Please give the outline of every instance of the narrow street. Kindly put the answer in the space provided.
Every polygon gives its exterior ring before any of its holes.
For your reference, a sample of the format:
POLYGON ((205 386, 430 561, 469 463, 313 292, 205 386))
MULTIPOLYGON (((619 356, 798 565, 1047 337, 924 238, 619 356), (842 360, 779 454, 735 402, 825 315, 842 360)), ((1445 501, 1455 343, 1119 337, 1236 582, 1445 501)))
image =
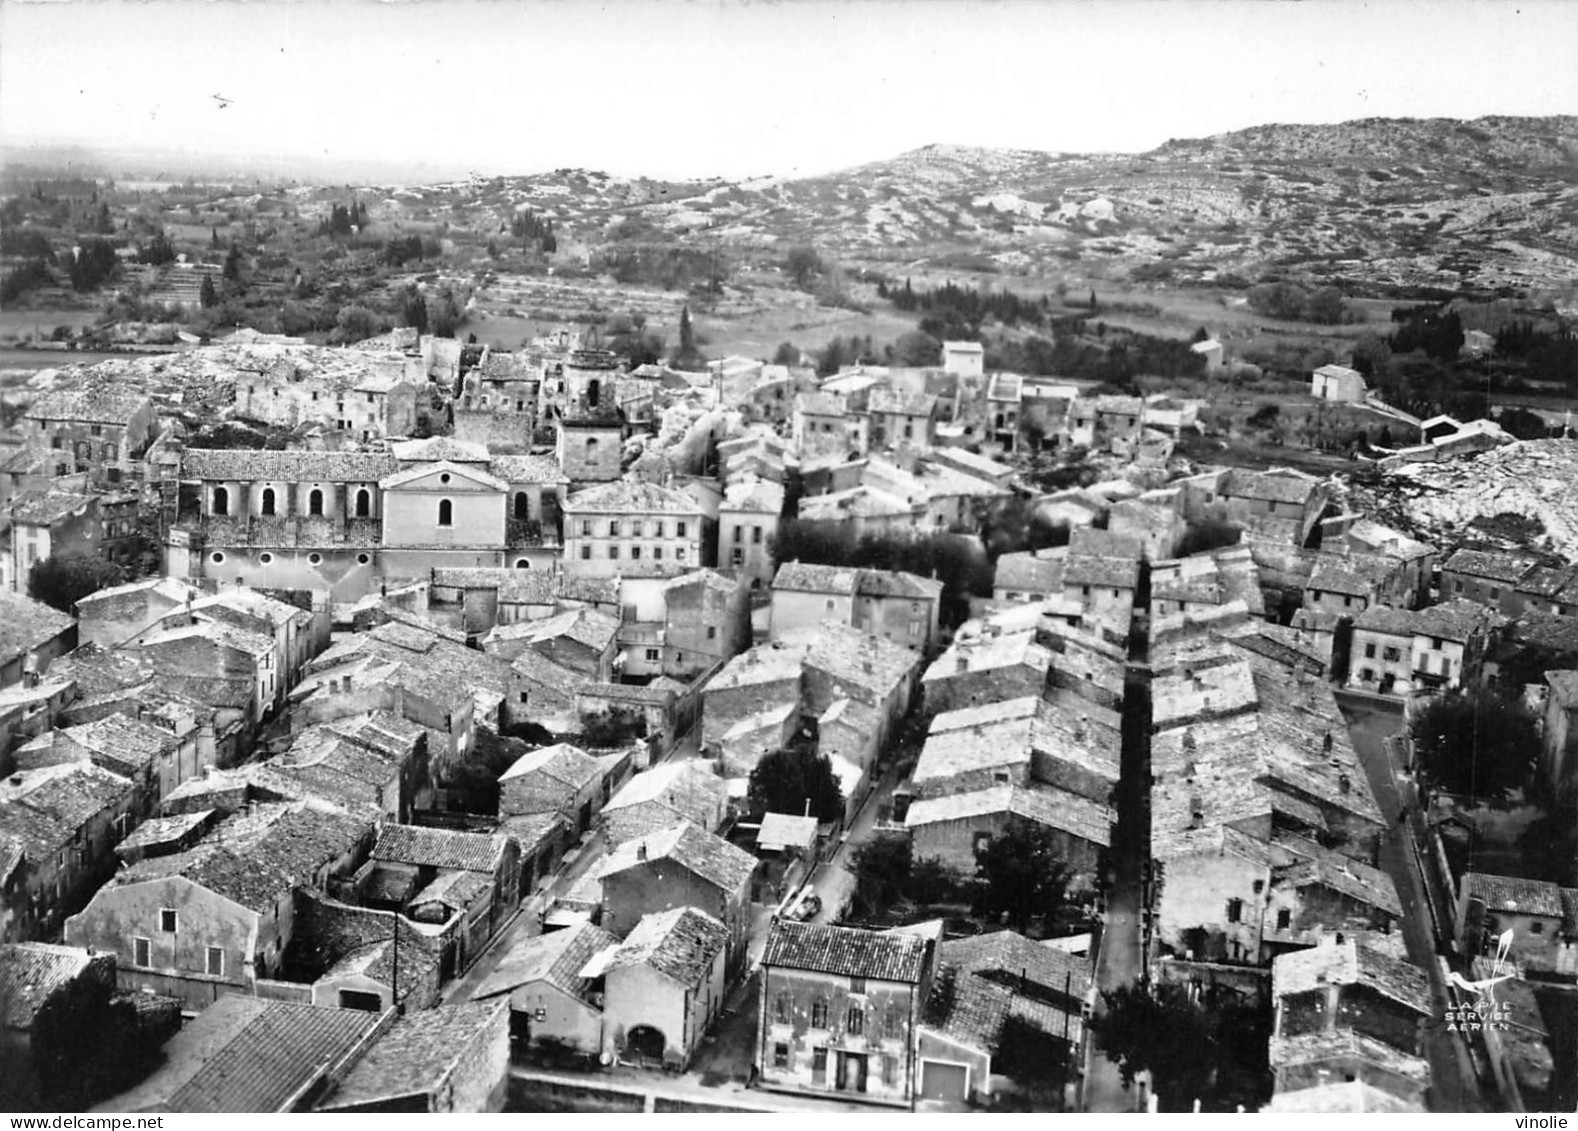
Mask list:
MULTIPOLYGON (((1096 975, 1098 998, 1094 1011, 1098 1017, 1106 1010, 1102 994, 1146 980, 1144 941, 1146 905, 1145 879, 1150 855, 1150 737, 1152 709, 1148 652, 1148 625, 1142 613, 1136 615, 1131 635, 1122 709, 1120 778, 1116 797, 1117 821, 1109 854, 1109 887, 1096 975)), ((1131 1112, 1143 1110, 1144 1102, 1140 1085, 1125 1086, 1118 1067, 1090 1039, 1087 1043, 1082 1105, 1086 1112, 1131 1112)), ((1142 610, 1148 603, 1148 570, 1143 568, 1134 606, 1142 610)))
POLYGON ((1410 819, 1407 825, 1398 821, 1403 795, 1385 746, 1385 739, 1404 728, 1401 705, 1381 704, 1348 696, 1339 696, 1352 739, 1387 825, 1381 846, 1379 866, 1392 878, 1403 909, 1402 928, 1409 959, 1429 975, 1436 1016, 1425 1024, 1425 1054, 1431 1066, 1430 1108, 1439 1112, 1479 1112, 1487 1110, 1468 1051, 1462 1039, 1446 1029, 1443 1019, 1450 1000, 1440 969, 1434 921, 1425 894, 1425 882, 1416 848, 1425 834, 1423 818, 1415 805, 1410 806, 1410 819))

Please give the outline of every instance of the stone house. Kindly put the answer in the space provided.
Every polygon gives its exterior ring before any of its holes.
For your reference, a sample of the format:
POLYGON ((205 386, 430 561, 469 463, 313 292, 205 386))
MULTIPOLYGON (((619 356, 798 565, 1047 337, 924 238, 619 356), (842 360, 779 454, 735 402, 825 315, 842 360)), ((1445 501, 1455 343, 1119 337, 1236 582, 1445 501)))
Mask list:
POLYGON ((792 413, 792 435, 795 452, 802 458, 817 454, 844 454, 855 450, 863 455, 865 451, 865 430, 851 421, 844 398, 828 392, 800 393, 794 399, 792 413))
POLYGON ((512 1029, 526 1045, 551 1041, 589 1056, 605 1051, 603 1015, 605 996, 603 971, 591 976, 585 972, 594 959, 619 946, 619 940, 589 922, 533 937, 516 939, 487 978, 471 995, 475 1002, 507 997, 513 1015, 512 1029))
MULTIPOLYGON (((722 734, 717 745, 717 759, 721 771, 730 777, 746 778, 764 756, 787 747, 800 726, 798 701, 790 700, 757 713, 741 718, 722 734)), ((840 704, 849 704, 849 700, 840 700, 840 704)))
POLYGON ((1391 878, 1382 870, 1302 838, 1282 834, 1272 842, 1273 875, 1263 915, 1263 959, 1267 961, 1286 951, 1317 944, 1322 933, 1330 931, 1378 931, 1388 935, 1401 920, 1404 911, 1391 878))
POLYGON ((534 651, 562 667, 577 672, 592 681, 607 681, 613 677, 619 621, 594 609, 576 608, 549 616, 495 627, 482 640, 483 651, 511 662, 527 650, 534 651))
POLYGON ((1419 608, 1428 602, 1434 582, 1436 551, 1433 546, 1409 537, 1401 532, 1371 519, 1352 515, 1344 515, 1321 522, 1322 548, 1331 552, 1373 555, 1396 561, 1401 574, 1401 598, 1397 603, 1406 608, 1419 608))
POLYGON ((725 1002, 731 937, 726 925, 710 914, 688 905, 645 915, 606 959, 603 967, 605 1040, 627 1061, 682 1070, 690 1063, 725 1002))
POLYGON ((1046 690, 1052 654, 1035 641, 1034 632, 1024 632, 981 636, 962 627, 956 635, 953 645, 930 665, 921 679, 923 708, 928 716, 965 707, 1029 696, 1038 697, 1046 690))
POLYGON ((916 859, 935 859, 964 875, 974 875, 977 860, 992 842, 1017 827, 1034 826, 1050 833, 1055 852, 1070 870, 1071 888, 1093 890, 1098 884, 1116 813, 1107 805, 1055 787, 995 784, 989 787, 924 798, 910 804, 904 818, 916 859))
POLYGON ((315 1112, 349 1112, 496 1113, 504 1110, 510 1055, 510 1009, 502 1002, 445 1005, 400 1016, 378 1037, 326 1096, 314 1103, 315 1112))
POLYGON ((468 873, 485 880, 491 897, 487 906, 487 917, 471 942, 483 945, 510 917, 520 900, 519 847, 512 838, 502 835, 384 823, 379 829, 368 858, 384 871, 405 873, 414 879, 413 887, 419 890, 450 872, 468 873))
POLYGON ((928 449, 933 442, 938 406, 937 397, 889 386, 873 388, 867 405, 870 445, 874 448, 908 446, 928 449))
POLYGON ((1458 599, 1475 602, 1509 617, 1521 616, 1528 598, 1519 591, 1520 584, 1539 565, 1535 559, 1519 555, 1460 549, 1447 558, 1440 566, 1440 598, 1443 602, 1458 599))
POLYGON ((718 565, 741 572, 749 579, 751 590, 761 589, 770 583, 775 573, 772 550, 784 504, 784 490, 780 484, 750 475, 728 484, 718 511, 718 565))
POLYGON ((724 735, 744 720, 787 706, 798 706, 801 698, 801 667, 807 648, 799 643, 774 642, 753 647, 735 657, 707 683, 701 694, 702 710, 702 749, 709 754, 718 751, 724 735))
POLYGON ((962 341, 944 341, 943 346, 943 371, 947 374, 961 378, 983 378, 985 374, 984 363, 984 347, 980 342, 962 341))
POLYGON ((72 617, 27 596, 0 589, 0 689, 26 683, 47 672, 54 660, 74 650, 78 642, 77 624, 72 617))
POLYGON ((104 542, 104 527, 100 514, 100 496, 51 487, 40 491, 21 493, 9 500, 6 508, 10 526, 5 538, 9 561, 9 589, 18 592, 27 593, 28 578, 33 566, 57 554, 70 553, 101 554, 104 542))
POLYGON ((145 394, 119 391, 102 385, 95 388, 82 388, 49 392, 31 402, 18 425, 29 448, 49 448, 57 460, 56 476, 87 471, 96 481, 114 483, 130 478, 150 439, 154 421, 153 403, 145 394))
POLYGON ((1368 555, 1317 553, 1303 597, 1305 607, 1342 616, 1354 616, 1373 605, 1409 608, 1409 590, 1403 564, 1392 558, 1368 555))
POLYGON ((1271 880, 1272 856, 1266 843, 1225 825, 1213 825, 1158 833, 1151 852, 1164 880, 1156 911, 1156 938, 1173 952, 1201 960, 1213 961, 1256 962, 1262 953, 1264 920, 1261 912, 1271 880))
POLYGON ((1333 364, 1329 364, 1314 369, 1311 376, 1310 395, 1318 399, 1361 404, 1367 399, 1367 385, 1364 376, 1354 369, 1333 364))
POLYGON ((815 627, 824 621, 853 622, 855 592, 861 571, 842 567, 792 561, 781 564, 772 580, 772 612, 770 626, 770 639, 778 640, 791 630, 815 627))
POLYGON ((750 647, 752 637, 750 595, 743 573, 701 568, 663 582, 664 622, 663 645, 663 675, 686 683, 750 647))
POLYGON ((698 502, 683 492, 647 483, 620 481, 574 493, 564 503, 566 572, 593 578, 620 574, 629 563, 670 577, 701 565, 702 510, 698 502))
POLYGON ((88 762, 71 762, 14 773, 0 784, 0 857, 7 858, 3 918, 11 941, 54 937, 66 916, 81 907, 116 868, 115 845, 134 828, 143 803, 133 782, 88 762))
POLYGON ((1417 692, 1471 686, 1478 680, 1483 658, 1502 619, 1492 611, 1466 600, 1456 599, 1415 612, 1378 606, 1366 610, 1355 619, 1350 655, 1348 685, 1383 695, 1407 696, 1417 692))
POLYGON ((115 954, 123 985, 141 987, 182 999, 190 1010, 200 1011, 228 992, 255 993, 257 980, 277 977, 292 937, 294 919, 293 892, 297 886, 323 887, 331 877, 347 876, 362 861, 371 833, 371 821, 305 805, 268 804, 235 814, 220 824, 193 849, 165 857, 151 857, 125 868, 64 926, 67 942, 115 954))
POLYGON ((744 960, 751 885, 757 862, 753 856, 701 827, 685 822, 660 832, 614 846, 597 873, 602 882, 602 927, 619 938, 627 937, 646 916, 689 906, 716 918, 726 930, 729 969, 734 972, 744 960))
POLYGON ((1241 527, 1251 536, 1278 544, 1299 547, 1307 545, 1312 531, 1325 507, 1328 491, 1319 480, 1305 474, 1285 469, 1257 471, 1231 467, 1216 479, 1214 504, 1209 491, 1206 495, 1207 505, 1219 505, 1228 519, 1241 527))
POLYGON ((902 1106, 911 1104, 917 1088, 919 1027, 933 983, 937 959, 935 940, 919 934, 772 920, 761 964, 759 1011, 762 1024, 755 1059, 758 1087, 902 1106))
POLYGON ((1043 601, 1049 596, 1062 594, 1063 558, 1049 557, 1040 552, 1023 551, 1002 554, 996 561, 993 585, 993 599, 998 602, 1033 603, 1043 601))
MULTIPOLYGON (((1423 1027, 1436 1017, 1426 972, 1386 950, 1375 936, 1340 933, 1323 937, 1319 945, 1279 956, 1273 963, 1274 1022, 1272 1048, 1276 1052, 1279 1042, 1298 1042, 1322 1035, 1329 1037, 1346 1031, 1414 1057, 1423 1054, 1423 1027)), ((1277 1071, 1279 1058, 1273 1057, 1272 1070, 1277 1071)))
POLYGON ((105 1022, 116 985, 114 957, 81 949, 38 942, 0 943, 0 999, 6 1006, 0 1013, 0 1055, 7 1068, 6 1078, 0 1081, 0 1102, 9 1107, 46 1103, 59 1084, 58 1075, 80 1067, 85 1051, 72 1037, 92 1031, 105 1022))
POLYGON ((1512 933, 1507 957, 1520 968, 1571 981, 1578 973, 1578 890, 1548 882, 1469 871, 1460 878, 1454 932, 1460 955, 1497 954, 1499 940, 1506 931, 1512 933))
POLYGON ((728 808, 728 788, 706 763, 693 760, 663 762, 637 774, 625 783, 602 807, 601 824, 609 844, 615 845, 659 833, 685 821, 709 832, 716 832, 723 824, 728 808))
POLYGON ((572 827, 572 835, 578 837, 589 829, 609 795, 609 784, 600 762, 577 747, 562 743, 529 752, 518 759, 499 778, 499 812, 502 817, 538 813, 554 813, 563 817, 572 827))

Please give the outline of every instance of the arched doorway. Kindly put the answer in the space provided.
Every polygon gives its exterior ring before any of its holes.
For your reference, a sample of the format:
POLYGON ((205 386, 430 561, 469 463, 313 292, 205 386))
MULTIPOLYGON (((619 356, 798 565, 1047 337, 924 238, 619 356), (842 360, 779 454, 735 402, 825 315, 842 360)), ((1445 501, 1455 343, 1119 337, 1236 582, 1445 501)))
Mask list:
POLYGON ((309 493, 308 506, 308 510, 309 516, 322 516, 324 500, 322 489, 313 488, 309 493))
POLYGON ((515 493, 513 507, 514 519, 518 521, 528 521, 530 517, 530 499, 527 492, 522 491, 515 493))
POLYGON ((265 487, 261 495, 261 514, 265 516, 274 516, 276 512, 276 493, 273 487, 265 487))
POLYGON ((638 1025, 629 1030, 626 1040, 626 1052, 628 1056, 661 1061, 666 1047, 666 1040, 661 1030, 648 1025, 638 1025))
POLYGON ((597 408, 600 402, 601 382, 597 379, 591 379, 586 386, 586 402, 588 408, 597 408))
POLYGON ((212 511, 214 515, 224 516, 229 514, 229 491, 225 486, 214 487, 212 501, 212 511))
POLYGON ((367 489, 363 488, 357 491, 355 506, 355 515, 359 518, 365 518, 370 516, 370 493, 367 489))

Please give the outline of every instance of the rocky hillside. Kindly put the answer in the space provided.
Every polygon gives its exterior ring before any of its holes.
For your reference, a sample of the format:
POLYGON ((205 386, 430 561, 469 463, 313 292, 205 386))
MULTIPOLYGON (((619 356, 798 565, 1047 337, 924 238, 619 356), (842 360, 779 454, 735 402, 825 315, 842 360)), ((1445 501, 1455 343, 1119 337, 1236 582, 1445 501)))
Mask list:
POLYGON ((701 238, 743 250, 810 241, 851 264, 1031 272, 1076 262, 1085 273, 1153 282, 1255 279, 1271 269, 1333 280, 1353 292, 1387 293, 1395 287, 1564 292, 1578 276, 1578 117, 1358 121, 1328 126, 1268 125, 1203 139, 1176 140, 1140 155, 1073 155, 936 145, 820 178, 667 184, 574 171, 404 190, 391 199, 415 208, 467 201, 482 208, 528 207, 551 214, 588 247, 612 241, 701 238))

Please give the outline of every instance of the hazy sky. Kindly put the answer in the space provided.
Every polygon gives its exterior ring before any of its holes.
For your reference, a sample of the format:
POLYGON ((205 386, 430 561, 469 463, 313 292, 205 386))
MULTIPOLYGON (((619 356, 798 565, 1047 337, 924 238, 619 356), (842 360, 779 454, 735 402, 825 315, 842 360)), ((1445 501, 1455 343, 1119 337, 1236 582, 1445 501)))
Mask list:
POLYGON ((427 160, 489 172, 529 172, 566 166, 665 176, 821 173, 935 141, 1075 151, 1137 151, 1166 141, 1269 122, 1326 122, 1358 117, 1578 113, 1578 4, 1567 0, 1171 0, 776 0, 405 0, 5 0, 0 6, 0 129, 2 136, 258 155, 427 160))

